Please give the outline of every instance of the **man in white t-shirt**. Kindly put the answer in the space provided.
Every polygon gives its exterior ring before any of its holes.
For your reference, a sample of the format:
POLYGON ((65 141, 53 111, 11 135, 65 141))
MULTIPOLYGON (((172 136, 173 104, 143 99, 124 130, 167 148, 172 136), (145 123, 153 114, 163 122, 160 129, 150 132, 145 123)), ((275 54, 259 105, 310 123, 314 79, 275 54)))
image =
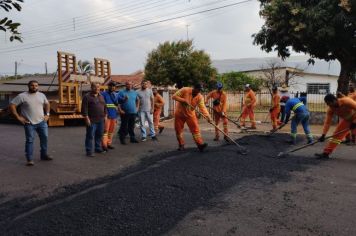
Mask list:
POLYGON ((140 103, 139 104, 139 113, 141 132, 141 141, 146 141, 147 134, 146 133, 145 123, 147 120, 149 127, 150 133, 149 135, 153 141, 157 141, 155 134, 154 126, 153 122, 154 100, 154 98, 152 90, 148 87, 148 83, 147 81, 143 81, 141 85, 141 89, 137 91, 140 103))
POLYGON ((28 91, 20 94, 15 97, 11 102, 10 106, 10 110, 15 117, 20 123, 24 125, 26 139, 25 150, 26 157, 27 161, 27 166, 34 166, 33 157, 33 144, 35 136, 36 131, 40 139, 40 146, 41 160, 52 160, 52 157, 48 155, 47 151, 48 135, 48 127, 47 122, 49 118, 50 113, 50 106, 48 101, 46 97, 42 92, 38 92, 39 85, 37 81, 33 80, 28 82, 28 91), (17 111, 17 106, 21 106, 21 110, 20 115, 17 111))

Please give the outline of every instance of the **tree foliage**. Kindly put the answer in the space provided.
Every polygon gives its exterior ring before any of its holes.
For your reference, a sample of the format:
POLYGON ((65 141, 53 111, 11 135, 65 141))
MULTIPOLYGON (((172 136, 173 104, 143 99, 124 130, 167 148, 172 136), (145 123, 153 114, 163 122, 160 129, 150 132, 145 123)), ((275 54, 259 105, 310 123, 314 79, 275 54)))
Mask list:
POLYGON ((261 90, 260 89, 264 82, 260 79, 254 77, 242 72, 229 72, 227 73, 223 73, 218 76, 218 80, 222 82, 224 86, 224 89, 228 91, 243 91, 246 84, 250 84, 251 88, 255 91, 261 90))
POLYGON ((261 45, 261 49, 270 52, 274 50, 277 51, 279 56, 286 59, 290 54, 290 48, 297 52, 302 52, 311 55, 310 63, 313 58, 323 59, 327 61, 337 59, 341 65, 341 70, 338 82, 338 91, 346 92, 351 76, 356 69, 356 0, 350 0, 259 0, 261 4, 260 14, 266 21, 259 32, 253 35, 254 39, 254 44, 261 45))
POLYGON ((152 84, 157 85, 165 86, 177 84, 181 86, 190 86, 197 82, 205 83, 205 85, 210 84, 210 82, 216 75, 216 69, 212 67, 210 56, 202 50, 195 50, 192 44, 192 41, 167 42, 159 45, 157 49, 155 49, 148 54, 148 56, 145 67, 145 79, 150 80, 152 84))
POLYGON ((86 60, 82 61, 83 60, 79 60, 77 64, 78 66, 78 72, 81 74, 89 74, 94 71, 94 67, 92 63, 90 61, 86 60))
MULTIPOLYGON (((7 17, 3 17, 5 18, 0 19, 0 30, 5 32, 9 31, 11 33, 10 38, 9 36, 10 41, 16 40, 22 42, 21 33, 18 32, 18 28, 20 25, 20 23, 14 22, 10 19, 7 17)), ((21 7, 20 3, 24 2, 22 1, 24 0, 0 0, 0 8, 8 12, 11 10, 16 9, 17 11, 21 11, 21 7)))

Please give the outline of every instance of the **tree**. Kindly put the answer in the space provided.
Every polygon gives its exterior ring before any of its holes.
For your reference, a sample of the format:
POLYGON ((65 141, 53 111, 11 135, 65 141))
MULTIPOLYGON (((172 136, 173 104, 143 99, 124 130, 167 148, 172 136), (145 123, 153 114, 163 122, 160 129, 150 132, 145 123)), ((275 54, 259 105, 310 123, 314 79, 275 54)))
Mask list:
POLYGON ((271 59, 273 60, 267 60, 265 65, 261 65, 261 67, 262 77, 260 77, 263 87, 267 88, 270 94, 272 95, 272 91, 273 87, 278 87, 283 85, 284 83, 287 87, 288 86, 295 84, 294 78, 301 75, 304 70, 298 67, 294 68, 286 68, 283 64, 276 60, 271 59))
POLYGON ((224 73, 220 75, 219 75, 217 79, 221 81, 224 85, 224 89, 226 90, 233 91, 243 91, 246 84, 250 84, 251 88, 255 91, 259 90, 262 85, 262 80, 256 78, 245 73, 241 72, 227 72, 229 73, 224 73))
POLYGON ((201 50, 195 50, 190 39, 189 41, 167 42, 159 45, 157 49, 155 49, 148 54, 148 56, 145 67, 145 79, 150 80, 152 84, 156 85, 167 86, 177 84, 180 86, 190 86, 197 82, 205 83, 205 85, 210 84, 210 81, 214 79, 216 75, 216 69, 212 67, 210 56, 201 50))
MULTIPOLYGON (((5 32, 9 31, 11 33, 10 37, 10 41, 16 40, 22 42, 21 33, 18 32, 18 28, 20 25, 20 23, 13 22, 12 20, 7 17, 0 19, 0 30, 1 30, 5 32)), ((0 8, 1 8, 7 12, 8 12, 14 8, 18 11, 21 11, 21 8, 20 1, 22 4, 23 0, 0 0, 0 8)))
POLYGON ((313 58, 323 59, 328 61, 337 59, 341 65, 341 69, 338 81, 338 92, 347 93, 348 84, 352 76, 356 69, 356 4, 354 0, 272 0, 259 0, 261 3, 260 15, 266 20, 259 33, 253 35, 254 40, 253 43, 257 45, 261 45, 261 49, 267 52, 276 51, 284 59, 290 55, 290 47, 297 52, 303 52, 311 56, 308 62, 313 63, 313 58))
POLYGON ((79 60, 77 64, 78 64, 78 72, 81 74, 85 74, 87 75, 91 73, 92 71, 93 73, 93 68, 94 68, 91 62, 90 62, 86 60, 83 61, 79 60))

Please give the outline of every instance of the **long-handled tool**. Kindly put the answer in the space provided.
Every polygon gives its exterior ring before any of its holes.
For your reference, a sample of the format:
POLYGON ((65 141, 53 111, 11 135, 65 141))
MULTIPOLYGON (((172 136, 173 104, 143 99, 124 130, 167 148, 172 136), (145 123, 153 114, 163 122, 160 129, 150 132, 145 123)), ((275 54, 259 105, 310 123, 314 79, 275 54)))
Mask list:
POLYGON ((286 123, 284 123, 277 128, 269 132, 266 136, 267 137, 271 136, 272 135, 283 128, 283 127, 287 125, 287 123, 293 119, 294 117, 293 115, 293 117, 289 119, 286 123))
MULTIPOLYGON (((240 129, 242 128, 240 124, 239 123, 240 117, 241 119, 242 114, 240 114, 240 115, 237 120, 238 121, 235 121, 230 118, 226 116, 224 117, 228 119, 226 120, 228 120, 234 124, 240 129)), ((212 107, 208 106, 207 107, 212 109, 212 107)))
MULTIPOLYGON (((315 145, 315 144, 320 142, 321 141, 317 140, 315 141, 314 141, 308 144, 303 145, 294 149, 284 152, 280 152, 277 156, 279 158, 280 158, 289 154, 290 153, 292 153, 305 148, 311 146, 315 145)), ((334 137, 334 136, 344 132, 350 129, 348 128, 345 129, 340 131, 332 135, 325 137, 325 139, 328 139, 334 137)))
MULTIPOLYGON (((212 125, 222 133, 226 137, 239 148, 239 153, 243 155, 246 155, 248 151, 247 149, 239 144, 229 136, 221 129, 216 125, 211 122, 208 122, 212 125)), ((188 105, 191 109, 195 109, 195 111, 201 115, 204 119, 208 120, 206 116, 201 112, 193 107, 192 105, 188 104, 188 105)))

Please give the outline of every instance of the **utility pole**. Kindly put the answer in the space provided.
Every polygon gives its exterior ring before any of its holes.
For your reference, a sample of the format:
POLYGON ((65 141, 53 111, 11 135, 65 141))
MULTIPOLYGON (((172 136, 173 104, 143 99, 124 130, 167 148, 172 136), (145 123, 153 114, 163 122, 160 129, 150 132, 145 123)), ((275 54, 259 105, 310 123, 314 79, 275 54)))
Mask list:
POLYGON ((73 20, 73 28, 74 32, 76 29, 76 25, 74 24, 76 24, 75 19, 74 17, 73 20))
POLYGON ((189 39, 189 29, 187 28, 191 25, 189 25, 187 23, 186 28, 187 42, 189 39))
POLYGON ((47 62, 45 62, 45 72, 46 76, 48 73, 47 66, 47 62))
POLYGON ((18 65, 17 61, 15 61, 15 79, 17 79, 17 71, 18 65))

